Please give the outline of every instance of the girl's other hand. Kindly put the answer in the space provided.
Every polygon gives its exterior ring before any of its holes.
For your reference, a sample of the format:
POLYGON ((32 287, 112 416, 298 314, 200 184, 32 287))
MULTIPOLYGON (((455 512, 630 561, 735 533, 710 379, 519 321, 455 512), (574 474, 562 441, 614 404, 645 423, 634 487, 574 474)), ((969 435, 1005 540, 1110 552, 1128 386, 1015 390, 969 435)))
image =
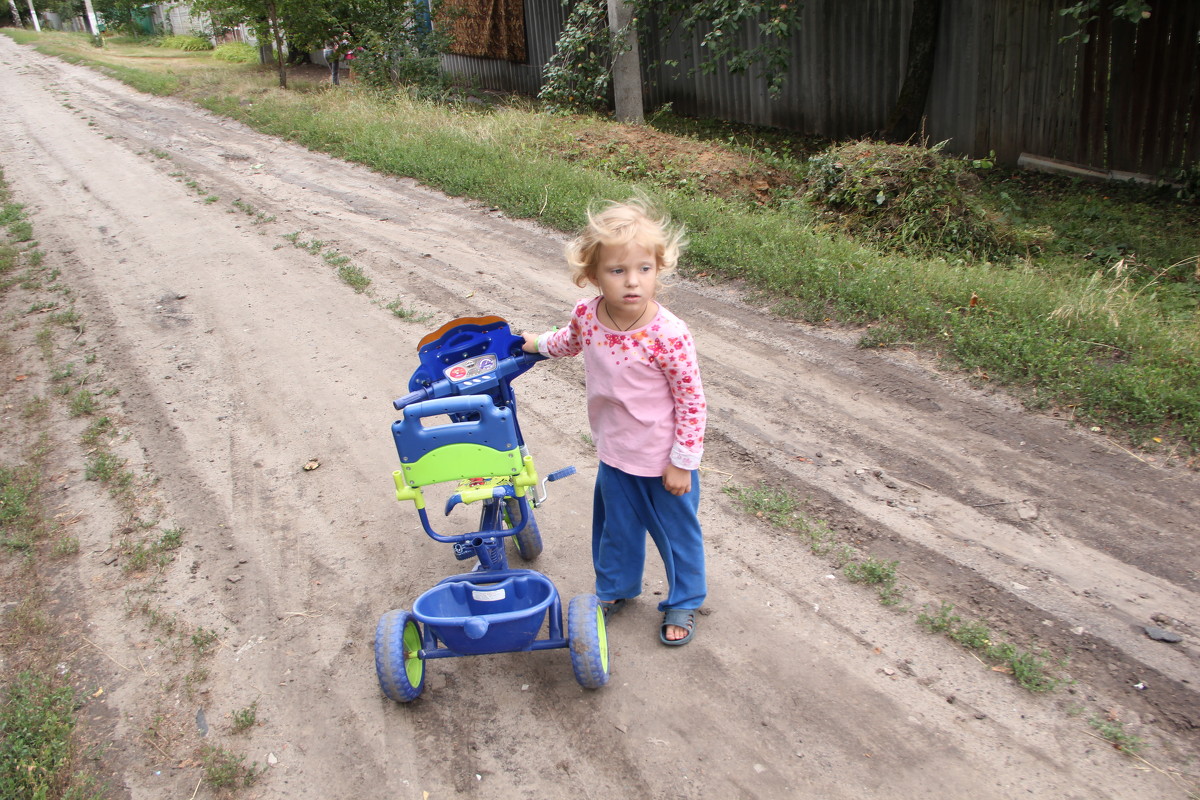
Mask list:
POLYGON ((525 332, 520 333, 525 340, 522 346, 524 352, 537 354, 538 348, 537 344, 539 336, 538 335, 525 332))
POLYGON ((692 476, 690 471, 679 468, 672 464, 668 464, 662 476, 663 486, 667 491, 676 496, 681 496, 688 493, 691 489, 692 483, 692 476))

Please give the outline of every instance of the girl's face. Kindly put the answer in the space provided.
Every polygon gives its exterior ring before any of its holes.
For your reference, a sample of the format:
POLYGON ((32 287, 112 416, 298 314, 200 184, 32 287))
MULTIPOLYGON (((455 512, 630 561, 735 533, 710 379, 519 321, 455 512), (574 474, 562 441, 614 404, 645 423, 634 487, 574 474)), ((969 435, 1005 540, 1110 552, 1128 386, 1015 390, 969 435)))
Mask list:
POLYGON ((642 319, 656 294, 658 273, 657 259, 654 251, 632 240, 623 246, 600 245, 597 255, 595 283, 601 292, 609 315, 617 325, 632 324, 642 319))

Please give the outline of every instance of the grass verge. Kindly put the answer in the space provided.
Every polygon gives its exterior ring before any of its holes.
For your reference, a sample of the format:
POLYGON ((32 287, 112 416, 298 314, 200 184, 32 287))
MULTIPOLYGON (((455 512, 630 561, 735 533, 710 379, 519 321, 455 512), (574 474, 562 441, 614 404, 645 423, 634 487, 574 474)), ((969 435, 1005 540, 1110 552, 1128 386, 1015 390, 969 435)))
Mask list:
MULTIPOLYGON (((57 620, 47 611, 49 597, 41 575, 46 564, 75 555, 79 543, 53 518, 45 503, 54 443, 41 426, 49 419, 53 403, 41 395, 21 401, 22 393, 4 387, 5 403, 21 406, 18 425, 5 430, 4 456, 0 463, 0 555, 5 567, 0 583, 4 596, 22 600, 6 604, 0 616, 0 731, 0 797, 93 800, 109 795, 79 733, 80 713, 87 699, 71 682, 77 677, 66 665, 70 661, 57 620)), ((46 272, 24 208, 12 203, 0 171, 0 198, 6 230, 0 237, 0 301, 8 301, 10 292, 43 290, 56 282, 46 272)), ((61 285, 45 309, 18 308, 25 303, 4 302, 5 318, 18 306, 17 319, 37 314, 44 324, 28 345, 41 353, 54 352, 50 342, 55 327, 79 324, 72 316, 45 313, 69 304, 61 285)), ((7 375, 16 363, 16 349, 7 331, 0 341, 0 359, 7 375)), ((12 370, 18 387, 31 377, 12 370)), ((82 401, 74 398, 65 401, 73 408, 82 401)))

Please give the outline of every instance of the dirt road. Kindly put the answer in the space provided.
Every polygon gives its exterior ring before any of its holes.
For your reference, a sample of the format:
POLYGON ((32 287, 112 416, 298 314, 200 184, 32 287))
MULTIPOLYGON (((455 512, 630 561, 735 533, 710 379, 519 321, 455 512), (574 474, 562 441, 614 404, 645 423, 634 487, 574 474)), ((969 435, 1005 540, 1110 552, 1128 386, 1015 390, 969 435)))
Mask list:
MULTIPOLYGON (((184 543, 159 579, 127 574, 112 557, 119 525, 104 494, 84 478, 82 451, 61 476, 63 510, 75 514, 81 554, 53 587, 64 614, 78 614, 87 638, 75 667, 105 693, 88 706, 89 724, 109 738, 115 785, 134 798, 213 797, 191 754, 210 741, 268 768, 242 796, 266 798, 1018 798, 1183 798, 1194 785, 1200 745, 1198 598, 1200 477, 1162 459, 1153 462, 1060 418, 1028 414, 1000 394, 977 390, 906 354, 856 350, 853 337, 775 320, 730 288, 679 281, 665 299, 696 333, 711 411, 702 493, 711 589, 694 644, 666 649, 657 640, 661 564, 651 556, 644 595, 611 622, 612 683, 595 692, 576 685, 565 650, 429 662, 425 695, 407 706, 385 700, 376 683, 371 642, 378 617, 464 567, 416 527, 414 511, 392 499, 391 399, 405 391, 419 336, 457 315, 503 314, 517 329, 557 325, 579 295, 560 258, 562 236, 526 222, 267 137, 174 100, 147 97, 83 68, 45 58, 0 36, 0 157, 17 201, 27 204, 45 254, 75 293, 98 386, 117 390, 112 410, 125 437, 115 444, 140 476, 152 476, 162 526, 185 529, 184 543), (799 540, 747 515, 722 489, 761 482, 790 489, 849 543, 898 564, 906 598, 888 609, 799 540), (1023 647, 1070 657, 1058 674, 1075 682, 1033 695, 956 644, 917 625, 917 610, 945 602, 1023 647), (148 597, 157 608, 221 635, 201 688, 187 687, 136 604, 148 597), (373 281, 368 293, 353 292, 326 261, 282 237, 348 256, 373 281), (1147 742, 1143 761, 1120 754, 1088 722, 1113 717, 1147 742), (257 725, 235 735, 230 715, 257 702, 257 725), (1157 623, 1181 633, 1182 643, 1151 641, 1142 628, 1157 623), (383 307, 396 299, 427 321, 401 320, 383 307)), ((553 485, 552 500, 537 513, 547 548, 537 564, 566 598, 592 590, 587 530, 595 459, 587 440, 579 363, 542 364, 518 381, 523 426, 542 472, 573 463, 581 474, 553 485)), ((43 381, 47 368, 31 349, 20 366, 43 381)), ((61 435, 79 432, 62 413, 61 435)))

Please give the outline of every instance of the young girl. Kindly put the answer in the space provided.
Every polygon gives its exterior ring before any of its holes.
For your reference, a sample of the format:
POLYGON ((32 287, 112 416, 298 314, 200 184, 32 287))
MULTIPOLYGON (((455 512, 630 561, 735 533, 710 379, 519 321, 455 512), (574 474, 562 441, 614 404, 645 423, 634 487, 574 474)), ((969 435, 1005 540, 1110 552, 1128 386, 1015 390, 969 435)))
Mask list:
POLYGON ((655 300, 661 275, 675 267, 683 242, 682 231, 638 199, 590 212, 584 232, 567 246, 566 254, 578 286, 594 285, 600 295, 578 303, 567 327, 535 336, 526 332, 524 350, 554 357, 583 354, 589 420, 600 463, 595 489, 592 544, 597 593, 607 618, 641 593, 647 531, 663 557, 669 592, 658 608, 664 613, 659 635, 664 644, 676 646, 690 642, 695 629, 695 612, 707 597, 702 531, 697 514, 699 499, 698 469, 702 453, 706 411, 695 347, 687 325, 655 300))

